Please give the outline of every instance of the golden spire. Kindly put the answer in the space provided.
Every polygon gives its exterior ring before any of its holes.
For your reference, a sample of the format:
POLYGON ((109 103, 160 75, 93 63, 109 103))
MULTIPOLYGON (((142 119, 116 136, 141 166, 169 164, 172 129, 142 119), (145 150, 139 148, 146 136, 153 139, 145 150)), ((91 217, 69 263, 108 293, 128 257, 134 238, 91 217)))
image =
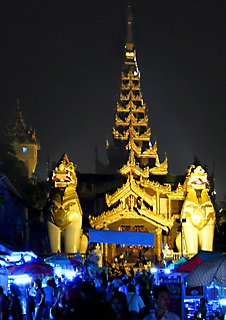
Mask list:
POLYGON ((115 122, 113 128, 114 147, 112 148, 108 147, 108 153, 109 163, 112 163, 112 167, 122 168, 124 166, 126 157, 131 157, 131 149, 133 153, 133 159, 136 159, 141 168, 148 167, 157 167, 149 173, 156 174, 167 174, 167 162, 164 162, 164 165, 159 162, 157 151, 157 143, 152 148, 151 139, 151 130, 148 124, 148 118, 146 106, 143 99, 140 82, 140 74, 137 63, 136 54, 134 47, 132 31, 132 24, 133 18, 130 4, 127 9, 127 35, 125 49, 125 62, 122 74, 121 75, 121 85, 119 99, 117 103, 115 118, 115 122), (117 165, 113 163, 117 157, 117 165), (115 150, 114 155, 112 151, 114 148, 115 150), (127 155, 127 150, 129 151, 127 155))
POLYGON ((131 7, 132 6, 128 5, 127 18, 127 35, 126 44, 126 48, 128 51, 132 51, 133 49, 134 44, 133 43, 132 26, 132 21, 133 19, 131 7))

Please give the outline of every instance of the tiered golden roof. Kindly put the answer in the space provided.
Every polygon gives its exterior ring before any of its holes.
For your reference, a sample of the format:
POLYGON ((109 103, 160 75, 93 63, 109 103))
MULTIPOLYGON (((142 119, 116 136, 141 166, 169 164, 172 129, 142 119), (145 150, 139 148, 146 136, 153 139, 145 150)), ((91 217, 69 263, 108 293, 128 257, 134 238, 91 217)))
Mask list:
POLYGON ((121 83, 120 100, 117 105, 115 120, 115 125, 113 128, 113 136, 115 141, 128 142, 132 140, 132 143, 136 145, 134 148, 135 156, 142 165, 149 165, 149 159, 154 159, 155 161, 154 168, 152 162, 149 172, 154 175, 163 175, 167 174, 168 164, 167 159, 162 163, 159 162, 159 157, 157 153, 157 142, 152 148, 151 143, 151 130, 148 126, 148 116, 146 113, 146 106, 143 101, 143 97, 140 84, 140 74, 136 59, 136 53, 133 45, 131 28, 132 24, 132 19, 130 15, 128 22, 128 34, 125 49, 125 65, 124 70, 121 75, 121 83))
POLYGON ((157 193, 161 193, 165 196, 177 197, 179 195, 175 191, 171 191, 171 185, 162 185, 156 182, 151 182, 149 179, 150 174, 155 175, 167 175, 167 157, 163 163, 159 163, 159 157, 157 151, 157 142, 152 146, 150 141, 151 135, 151 130, 148 126, 148 117, 146 113, 146 106, 143 102, 143 98, 140 87, 140 73, 137 66, 136 55, 131 38, 131 21, 128 22, 129 36, 127 39, 125 57, 125 69, 121 76, 122 83, 121 86, 120 100, 117 104, 115 120, 115 127, 113 127, 113 133, 114 139, 126 142, 125 147, 129 154, 127 163, 123 165, 119 172, 128 179, 113 195, 106 194, 106 203, 110 211, 102 213, 99 217, 90 217, 90 223, 93 228, 103 228, 112 224, 120 220, 127 220, 128 223, 134 220, 142 224, 144 221, 155 227, 159 227, 164 230, 169 230, 173 224, 173 218, 162 215, 157 208, 159 207, 159 199, 155 198, 157 193), (141 166, 140 160, 151 159, 155 159, 155 165, 150 168, 148 164, 141 166))

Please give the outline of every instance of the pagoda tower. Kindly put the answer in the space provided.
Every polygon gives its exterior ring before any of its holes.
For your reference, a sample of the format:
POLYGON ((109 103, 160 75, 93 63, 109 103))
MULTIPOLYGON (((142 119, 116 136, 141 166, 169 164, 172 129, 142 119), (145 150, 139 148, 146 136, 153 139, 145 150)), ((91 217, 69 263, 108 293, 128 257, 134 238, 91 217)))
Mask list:
POLYGON ((28 128, 25 123, 21 113, 19 103, 19 99, 17 99, 17 103, 13 118, 10 122, 9 126, 7 126, 3 134, 6 139, 14 148, 17 158, 25 163, 28 171, 28 177, 31 178, 36 169, 37 161, 37 151, 40 150, 40 145, 36 138, 35 130, 32 129, 32 127, 28 128))
POLYGON ((113 130, 114 145, 110 146, 107 142, 107 150, 109 162, 108 168, 116 170, 123 176, 124 181, 120 187, 105 194, 107 210, 96 216, 90 216, 89 221, 92 228, 96 229, 92 236, 93 242, 102 241, 103 254, 106 265, 114 258, 117 244, 140 245, 136 239, 140 237, 135 234, 133 238, 128 240, 128 232, 147 233, 146 237, 149 239, 150 233, 154 234, 154 245, 149 241, 148 246, 153 246, 158 263, 162 265, 162 254, 164 253, 166 259, 173 259, 173 250, 177 248, 181 255, 186 254, 191 256, 197 253, 199 249, 213 251, 213 243, 215 216, 215 212, 209 196, 209 185, 207 173, 200 165, 192 164, 188 170, 186 176, 168 175, 167 157, 163 163, 160 163, 157 151, 157 143, 151 145, 151 130, 148 124, 148 118, 140 86, 140 74, 136 60, 136 55, 132 38, 132 16, 129 7, 127 39, 125 49, 125 63, 121 78, 121 85, 120 98, 117 104, 115 123, 113 130), (110 238, 104 235, 107 230, 114 231, 115 237, 110 238), (181 233, 177 230, 180 225, 181 233))
POLYGON ((131 8, 128 6, 128 21, 127 38, 125 48, 125 62, 123 70, 121 74, 121 82, 120 97, 116 107, 115 123, 113 129, 113 136, 114 144, 110 146, 108 140, 106 145, 109 164, 106 166, 102 165, 97 159, 96 164, 96 172, 115 173, 127 162, 129 155, 128 151, 133 147, 135 160, 142 167, 150 167, 150 174, 161 175, 166 175, 168 166, 167 163, 167 158, 161 165, 157 151, 157 141, 153 146, 151 143, 151 130, 148 124, 148 116, 146 112, 146 106, 143 100, 143 96, 141 91, 140 78, 140 72, 137 63, 132 34, 132 19, 131 8))

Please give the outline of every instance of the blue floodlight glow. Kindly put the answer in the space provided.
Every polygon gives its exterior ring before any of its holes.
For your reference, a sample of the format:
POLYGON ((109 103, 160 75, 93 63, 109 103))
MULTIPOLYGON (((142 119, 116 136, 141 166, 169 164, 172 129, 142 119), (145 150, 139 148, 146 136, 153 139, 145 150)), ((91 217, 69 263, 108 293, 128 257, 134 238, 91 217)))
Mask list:
POLYGON ((21 262, 19 263, 26 261, 24 262, 28 262, 30 261, 34 258, 35 259, 37 259, 38 256, 34 253, 31 251, 27 251, 23 252, 22 251, 18 252, 12 252, 11 255, 6 258, 6 261, 11 262, 21 262))
POLYGON ((168 269, 166 269, 163 271, 167 274, 170 274, 171 273, 170 269, 166 268, 168 269))
POLYGON ((151 269, 151 273, 155 273, 159 270, 157 268, 153 267, 151 269))
POLYGON ((15 284, 26 284, 31 283, 31 277, 27 276, 29 275, 23 274, 25 275, 10 276, 10 280, 11 279, 13 280, 15 284))
POLYGON ((67 270, 65 273, 66 278, 70 280, 74 280, 72 279, 76 276, 76 272, 74 270, 72 271, 67 270))
POLYGON ((18 257, 14 256, 10 256, 5 259, 9 262, 17 262, 18 261, 18 257))
POLYGON ((61 269, 60 267, 55 267, 54 269, 54 273, 59 277, 61 277, 62 274, 61 269))
POLYGON ((30 256, 25 256, 24 258, 25 262, 28 262, 32 260, 33 258, 30 256))
POLYGON ((226 299, 219 299, 219 303, 223 306, 226 306, 226 299))

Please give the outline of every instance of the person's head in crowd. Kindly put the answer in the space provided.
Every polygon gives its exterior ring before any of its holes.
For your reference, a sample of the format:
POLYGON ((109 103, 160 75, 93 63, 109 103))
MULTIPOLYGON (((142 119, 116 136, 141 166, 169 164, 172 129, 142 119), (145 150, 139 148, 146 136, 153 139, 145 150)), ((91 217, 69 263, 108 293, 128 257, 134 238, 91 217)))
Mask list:
POLYGON ((131 282, 128 286, 128 292, 130 292, 135 293, 135 287, 131 282))
POLYGON ((155 286, 153 290, 153 295, 156 307, 157 310, 161 310, 165 312, 170 306, 170 296, 169 291, 166 286, 162 285, 158 285, 160 286, 155 286))
POLYGON ((35 282, 35 286, 36 290, 40 289, 42 285, 42 283, 40 279, 36 279, 35 282))
POLYGON ((94 287, 92 283, 90 282, 89 282, 85 281, 87 282, 82 282, 81 286, 80 287, 80 292, 82 300, 86 299, 92 296, 92 294, 94 291, 94 287))
POLYGON ((127 278, 123 278, 122 281, 123 285, 127 285, 128 283, 128 279, 127 278))
POLYGON ((201 298, 200 301, 200 305, 204 305, 209 302, 208 301, 208 300, 204 298, 201 298))
POLYGON ((54 289, 56 287, 56 283, 54 278, 52 278, 50 279, 51 283, 51 285, 54 289))
POLYGON ((11 284, 10 286, 10 290, 13 295, 18 297, 18 295, 19 297, 21 293, 20 292, 19 286, 18 286, 15 284, 11 284))
POLYGON ((47 286, 52 286, 52 280, 48 279, 50 280, 47 280, 47 286))
MULTIPOLYGON (((116 315, 122 315, 127 313, 128 312, 127 301, 126 295, 122 292, 118 292, 114 294, 111 299, 111 307, 113 311, 116 315)), ((118 316, 117 318, 119 318, 118 316)))

